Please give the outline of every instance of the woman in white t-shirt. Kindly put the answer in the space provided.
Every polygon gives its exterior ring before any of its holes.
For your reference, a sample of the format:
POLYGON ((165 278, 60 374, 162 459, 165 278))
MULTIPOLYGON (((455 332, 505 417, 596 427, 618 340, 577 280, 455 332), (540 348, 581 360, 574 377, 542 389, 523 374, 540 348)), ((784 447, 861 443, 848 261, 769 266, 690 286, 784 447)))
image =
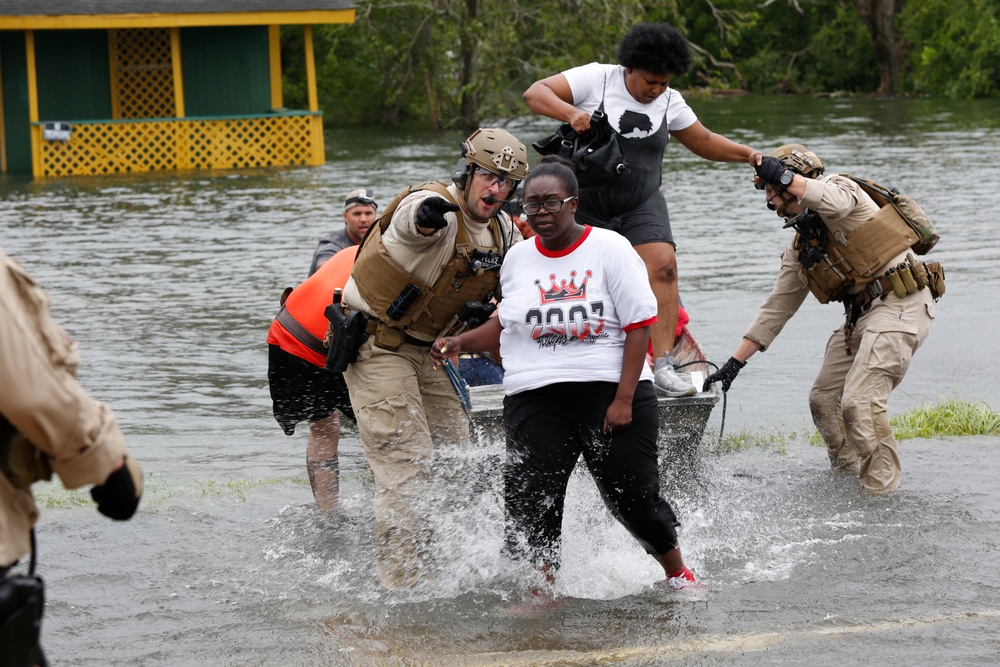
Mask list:
POLYGON ((672 76, 685 74, 692 60, 686 39, 666 22, 633 26, 617 47, 618 65, 593 63, 570 69, 533 83, 522 96, 531 111, 569 124, 579 134, 589 131, 591 115, 603 103, 609 121, 617 133, 630 171, 620 177, 609 191, 581 193, 577 217, 585 224, 616 231, 628 239, 645 263, 658 306, 658 321, 650 330, 656 366, 655 386, 670 397, 694 394, 696 389, 675 374, 669 354, 673 347, 679 305, 676 256, 662 184, 662 160, 671 135, 695 155, 718 162, 747 162, 755 167, 764 154, 706 129, 679 92, 668 87, 672 76))
POLYGON ((649 326, 656 320, 656 305, 641 258, 619 234, 577 223, 578 185, 570 164, 558 158, 546 158, 525 178, 523 207, 535 237, 510 249, 501 268, 501 300, 497 317, 474 330, 435 341, 431 357, 441 362, 450 354, 488 350, 499 344, 504 367, 504 418, 507 443, 504 483, 506 518, 505 551, 514 558, 529 561, 541 569, 551 584, 559 561, 563 507, 568 480, 581 454, 612 514, 662 566, 672 588, 698 586, 693 574, 683 563, 675 529, 678 524, 674 512, 660 493, 657 459, 658 403, 651 370, 645 362, 649 326))

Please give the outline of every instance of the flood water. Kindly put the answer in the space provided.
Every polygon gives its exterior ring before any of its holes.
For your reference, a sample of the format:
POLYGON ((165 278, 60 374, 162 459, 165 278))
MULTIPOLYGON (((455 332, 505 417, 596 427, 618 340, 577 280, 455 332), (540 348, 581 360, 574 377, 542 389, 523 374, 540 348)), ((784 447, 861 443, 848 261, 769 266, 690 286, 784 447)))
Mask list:
MULTIPOLYGON (((996 664, 1000 659, 1000 507, 998 437, 976 437, 902 441, 903 489, 891 498, 861 498, 855 481, 831 474, 823 448, 810 445, 807 394, 828 336, 841 322, 840 308, 809 300, 767 353, 754 357, 728 394, 724 430, 784 434, 785 446, 724 455, 713 447, 722 423, 722 403, 714 411, 695 471, 665 475, 665 492, 679 514, 684 555, 708 588, 699 600, 666 592, 659 567, 608 517, 589 478, 575 476, 568 496, 558 608, 530 615, 510 612, 528 579, 501 559, 502 505, 493 466, 500 443, 483 447, 477 496, 443 523, 449 538, 440 546, 446 582, 432 594, 387 593, 379 587, 372 560, 372 482, 356 435, 348 430, 341 441, 341 517, 323 517, 314 508, 304 467, 306 428, 286 438, 271 416, 264 340, 282 289, 304 279, 316 239, 340 225, 343 196, 354 187, 371 186, 382 204, 406 184, 451 176, 461 135, 351 129, 328 134, 328 164, 322 168, 48 181, 0 179, 0 244, 50 291, 55 315, 81 345, 80 381, 116 411, 129 447, 146 469, 147 489, 136 518, 120 525, 98 515, 85 493, 65 494, 58 484, 40 485, 39 567, 48 584, 43 641, 53 665, 491 665, 996 664)), ((1000 408, 997 214, 1000 174, 1000 103, 745 98, 691 101, 708 127, 765 151, 790 140, 807 144, 834 170, 866 176, 914 194, 937 223, 943 239, 931 255, 946 267, 948 283, 933 330, 889 406, 891 414, 954 396, 1000 408)), ((749 183, 749 167, 704 162, 675 143, 667 149, 664 187, 678 244, 682 297, 692 317, 691 329, 717 364, 726 360, 769 289, 788 233, 749 183)), ((507 126, 528 143, 548 133, 555 123, 524 118, 507 126)))

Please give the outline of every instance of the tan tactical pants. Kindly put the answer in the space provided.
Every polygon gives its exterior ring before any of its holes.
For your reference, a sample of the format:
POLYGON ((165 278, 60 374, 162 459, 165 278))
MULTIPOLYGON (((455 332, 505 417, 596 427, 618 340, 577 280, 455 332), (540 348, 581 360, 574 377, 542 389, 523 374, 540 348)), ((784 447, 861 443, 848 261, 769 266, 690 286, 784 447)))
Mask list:
POLYGON ((375 552, 380 582, 389 590, 407 589, 432 582, 433 519, 447 508, 454 510, 456 501, 468 500, 469 494, 459 486, 470 479, 449 479, 455 483, 442 494, 437 479, 442 468, 451 469, 449 465, 441 465, 442 456, 469 449, 469 422, 445 369, 431 365, 428 347, 404 343, 396 352, 375 347, 370 340, 361 347, 358 359, 344 372, 364 449, 375 478, 375 552))
POLYGON ((934 303, 927 288, 906 297, 900 298, 890 293, 885 301, 877 300, 859 320, 851 338, 851 353, 846 352, 844 328, 838 329, 828 341, 824 360, 810 393, 809 401, 814 423, 825 440, 832 468, 859 475, 862 490, 877 494, 890 493, 899 487, 901 467, 887 409, 890 393, 902 380, 916 351, 927 337, 934 317, 934 303))

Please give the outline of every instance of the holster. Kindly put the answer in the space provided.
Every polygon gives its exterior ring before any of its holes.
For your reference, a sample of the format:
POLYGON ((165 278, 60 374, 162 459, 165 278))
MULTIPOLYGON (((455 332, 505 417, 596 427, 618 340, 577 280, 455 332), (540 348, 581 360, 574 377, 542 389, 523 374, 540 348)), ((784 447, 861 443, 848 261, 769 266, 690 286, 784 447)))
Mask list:
POLYGON ((44 609, 44 582, 40 576, 19 574, 8 577, 0 574, 0 664, 12 667, 33 667, 37 665, 48 666, 39 642, 41 621, 44 609))
POLYGON ((356 310, 345 312, 340 304, 333 303, 326 307, 325 314, 330 323, 329 345, 325 367, 328 371, 344 372, 350 364, 356 361, 360 347, 367 339, 366 327, 368 323, 368 317, 365 313, 356 310))

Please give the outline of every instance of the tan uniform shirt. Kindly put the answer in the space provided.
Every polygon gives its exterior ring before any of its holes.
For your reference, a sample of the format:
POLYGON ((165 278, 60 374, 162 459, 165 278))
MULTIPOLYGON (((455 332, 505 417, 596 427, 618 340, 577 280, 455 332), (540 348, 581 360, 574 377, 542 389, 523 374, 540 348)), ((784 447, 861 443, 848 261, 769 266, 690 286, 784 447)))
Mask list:
MULTIPOLYGON (((0 412, 36 449, 36 455, 44 458, 66 488, 103 483, 121 462, 125 451, 123 436, 108 406, 89 397, 75 379, 78 356, 73 342, 51 317, 49 297, 17 263, 5 256, 0 248, 0 412)), ((9 565, 30 551, 30 531, 39 514, 30 488, 16 488, 4 473, 0 473, 0 565, 9 565)))
MULTIPOLYGON (((408 273, 426 285, 433 285, 455 253, 455 241, 457 234, 457 215, 451 212, 444 215, 449 225, 428 236, 422 235, 416 228, 415 221, 417 210, 426 198, 440 196, 430 190, 422 190, 405 197, 393 214, 391 223, 382 236, 382 241, 388 254, 408 273)), ((470 243, 483 247, 498 246, 503 253, 510 248, 505 246, 504 239, 494 239, 489 223, 475 222, 465 215, 466 227, 470 243)), ((349 307, 362 310, 370 315, 376 315, 362 297, 352 276, 344 288, 343 300, 349 307)), ((499 214, 502 233, 509 245, 524 239, 505 211, 499 214)), ((457 202, 464 196, 455 185, 449 185, 448 190, 457 202)))
MULTIPOLYGON (((853 181, 837 174, 814 179, 807 179, 805 195, 798 201, 804 206, 816 212, 829 230, 829 243, 835 243, 838 236, 842 238, 855 230, 879 211, 878 205, 853 181)), ((763 352, 772 343, 789 319, 793 316, 809 293, 809 289, 802 274, 802 266, 797 258, 798 252, 793 246, 794 237, 781 255, 781 265, 773 290, 759 309, 753 321, 745 332, 744 337, 758 344, 763 352)), ((884 265, 877 273, 882 273, 890 267, 902 262, 908 252, 904 251, 884 265)))

